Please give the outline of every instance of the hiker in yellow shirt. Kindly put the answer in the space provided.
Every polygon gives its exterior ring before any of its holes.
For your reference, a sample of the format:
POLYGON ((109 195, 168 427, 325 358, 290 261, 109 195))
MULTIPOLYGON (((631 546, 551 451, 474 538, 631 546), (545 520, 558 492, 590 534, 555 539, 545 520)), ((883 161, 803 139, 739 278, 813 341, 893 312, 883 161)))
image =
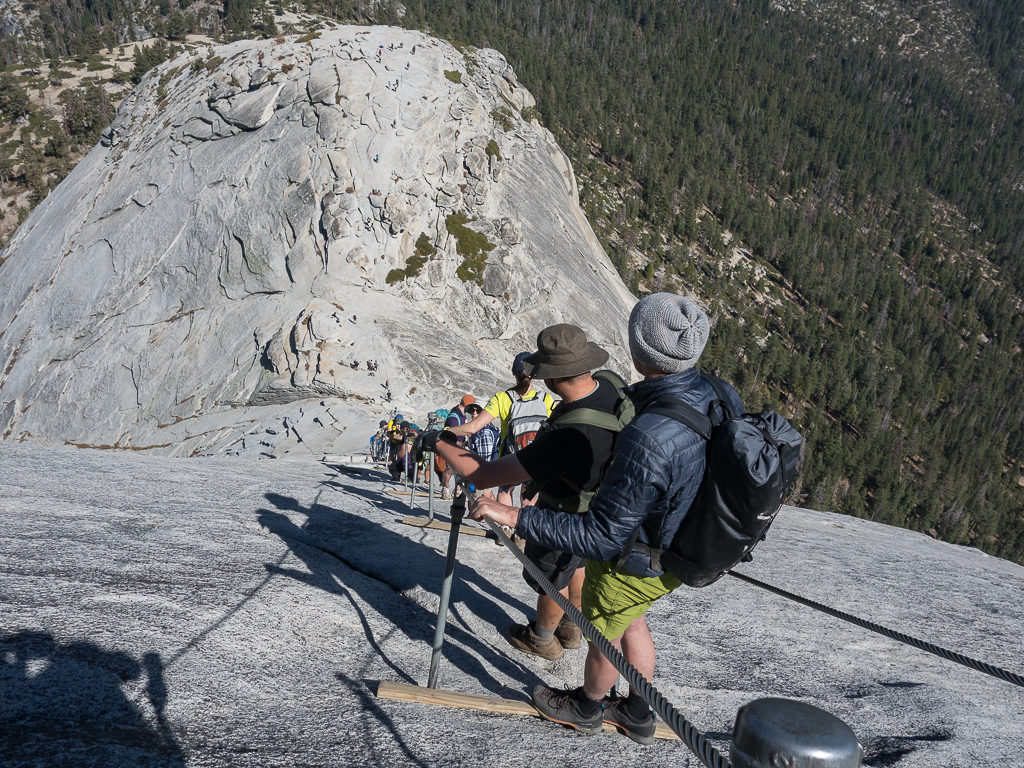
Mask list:
MULTIPOLYGON (((538 431, 550 415, 555 403, 550 394, 537 392, 532 386, 532 379, 526 372, 525 359, 530 356, 530 352, 522 352, 515 357, 512 366, 512 372, 517 384, 510 389, 498 392, 490 399, 482 412, 472 420, 460 426, 449 428, 451 432, 459 437, 472 435, 496 419, 500 419, 499 434, 499 456, 511 454, 530 444, 538 431)), ((498 500, 507 499, 502 503, 511 504, 513 486, 499 488, 498 500)))

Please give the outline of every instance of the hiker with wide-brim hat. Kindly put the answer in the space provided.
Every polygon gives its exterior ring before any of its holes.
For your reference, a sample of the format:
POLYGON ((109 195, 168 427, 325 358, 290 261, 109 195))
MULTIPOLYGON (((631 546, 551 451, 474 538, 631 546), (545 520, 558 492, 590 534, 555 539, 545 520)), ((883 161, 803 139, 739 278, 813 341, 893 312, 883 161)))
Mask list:
POLYGON ((544 329, 537 337, 538 350, 524 358, 524 370, 531 378, 544 380, 575 377, 602 367, 609 360, 609 353, 593 342, 588 341, 583 330, 574 325, 560 324, 544 329))
MULTIPOLYGON (((575 325, 562 324, 543 329, 537 337, 537 351, 516 357, 525 378, 543 378, 547 387, 563 398, 531 444, 490 463, 455 445, 455 438, 445 431, 439 442, 434 434, 436 449, 462 477, 479 488, 505 487, 528 481, 522 496, 541 499, 549 506, 582 515, 611 459, 624 399, 621 393, 623 381, 604 377, 611 372, 590 373, 607 362, 609 353, 587 339, 584 331, 575 325)), ((580 648, 582 641, 580 631, 573 623, 563 620, 564 613, 525 570, 524 578, 538 594, 536 619, 528 624, 513 624, 506 637, 515 648, 550 659, 561 657, 564 648, 580 648)), ((565 551, 545 548, 526 541, 524 551, 567 599, 578 607, 583 589, 583 560, 565 551)), ((488 422, 494 419, 491 402, 479 418, 488 422)))

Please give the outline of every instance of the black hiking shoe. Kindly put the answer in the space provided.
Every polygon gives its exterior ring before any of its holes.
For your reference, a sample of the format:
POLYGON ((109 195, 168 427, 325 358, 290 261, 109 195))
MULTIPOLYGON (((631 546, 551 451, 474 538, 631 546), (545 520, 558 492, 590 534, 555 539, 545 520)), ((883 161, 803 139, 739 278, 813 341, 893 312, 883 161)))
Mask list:
POLYGON ((581 647, 582 643, 582 633, 579 627, 567 619, 563 619, 559 624, 555 631, 555 635, 564 649, 576 649, 581 647))
POLYGON ((652 744, 655 740, 654 736, 656 725, 653 713, 648 709, 645 717, 641 719, 630 713, 626 703, 628 699, 618 696, 604 698, 605 707, 604 720, 634 741, 645 745, 652 744))
POLYGON ((600 706, 595 715, 583 715, 579 708, 579 697, 584 695, 581 688, 558 690, 542 685, 537 685, 532 692, 532 699, 535 706, 544 718, 568 726, 588 735, 593 735, 601 732, 604 719, 604 706, 600 706))
POLYGON ((512 646, 524 652, 536 655, 549 660, 559 659, 563 653, 563 646, 555 635, 547 642, 542 641, 533 631, 532 625, 513 624, 508 630, 508 640, 512 646))

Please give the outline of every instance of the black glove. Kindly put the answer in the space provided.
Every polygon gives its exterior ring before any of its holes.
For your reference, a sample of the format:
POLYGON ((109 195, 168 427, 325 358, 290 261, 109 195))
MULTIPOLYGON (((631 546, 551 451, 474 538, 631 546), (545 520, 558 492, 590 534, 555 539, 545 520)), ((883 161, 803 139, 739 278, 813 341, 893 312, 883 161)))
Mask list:
POLYGON ((436 448, 436 443, 442 431, 435 429, 427 429, 417 439, 417 443, 416 447, 418 452, 434 452, 436 448))
POLYGON ((419 438, 419 449, 425 452, 436 453, 436 447, 438 442, 446 442, 453 445, 458 445, 458 437, 448 430, 438 430, 437 429, 424 431, 419 438))

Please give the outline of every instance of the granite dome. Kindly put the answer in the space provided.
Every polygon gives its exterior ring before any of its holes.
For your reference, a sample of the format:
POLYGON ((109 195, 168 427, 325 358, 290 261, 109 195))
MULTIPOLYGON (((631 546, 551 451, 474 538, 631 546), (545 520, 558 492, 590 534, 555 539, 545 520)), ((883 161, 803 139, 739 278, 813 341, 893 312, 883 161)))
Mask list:
POLYGON ((343 27, 299 38, 242 42, 185 53, 151 72, 122 105, 102 141, 45 200, 13 237, 0 271, 0 436, 151 450, 178 454, 235 453, 280 455, 299 445, 322 453, 364 445, 365 430, 393 406, 426 413, 462 390, 485 396, 506 383, 508 362, 548 323, 581 324, 626 373, 625 320, 632 301, 580 210, 572 167, 530 110, 534 102, 501 55, 491 50, 461 51, 420 33, 385 27, 343 27), (381 365, 373 377, 364 368, 370 358, 381 365))

